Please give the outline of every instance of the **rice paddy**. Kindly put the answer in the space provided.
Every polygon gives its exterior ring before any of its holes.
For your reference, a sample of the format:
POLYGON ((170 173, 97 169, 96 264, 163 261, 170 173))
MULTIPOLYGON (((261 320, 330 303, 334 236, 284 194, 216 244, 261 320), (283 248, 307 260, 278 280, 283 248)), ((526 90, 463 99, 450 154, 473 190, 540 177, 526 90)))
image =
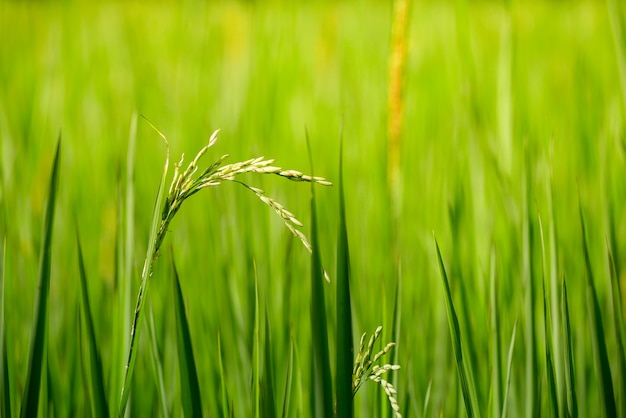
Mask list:
POLYGON ((276 2, 20 2, 0 1, 0 286, 0 416, 435 417, 625 416, 626 412, 624 317, 626 225, 626 8, 617 1, 529 2, 276 2))

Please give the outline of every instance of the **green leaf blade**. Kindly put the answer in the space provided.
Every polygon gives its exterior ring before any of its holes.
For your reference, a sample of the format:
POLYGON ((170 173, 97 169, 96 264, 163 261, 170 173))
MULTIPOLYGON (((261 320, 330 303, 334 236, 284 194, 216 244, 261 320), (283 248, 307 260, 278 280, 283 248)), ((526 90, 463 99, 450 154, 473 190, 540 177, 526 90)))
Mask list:
POLYGON ((350 418, 354 416, 352 377, 353 360, 354 356, 350 287, 350 261, 345 206, 343 171, 343 150, 341 147, 339 166, 339 222, 337 247, 336 294, 337 317, 336 352, 336 399, 337 417, 350 418))
POLYGON ((90 393, 92 394, 93 410, 94 417, 103 418, 109 417, 109 409, 107 404, 102 364, 95 333, 95 327, 93 321, 88 293, 86 272, 80 240, 78 232, 76 230, 78 255, 78 262, 81 292, 81 298, 82 312, 85 318, 83 322, 86 328, 89 351, 89 362, 91 371, 90 376, 90 393))
POLYGON ((185 417, 202 417, 202 406, 199 382, 189 326, 178 272, 172 255, 172 263, 174 294, 174 307, 176 315, 178 356, 182 398, 185 417))
POLYGON ((601 312, 594 282, 588 244, 586 224, 582 205, 579 201, 579 210, 582 234, 583 249, 586 274, 586 294, 589 316, 589 323, 596 370, 598 377, 598 385, 605 414, 606 417, 615 417, 617 413, 608 355, 605 338, 605 334, 601 316, 601 312))
POLYGON ((45 364, 44 360, 47 344, 48 301, 50 285, 52 237, 56 198, 58 187, 61 136, 59 135, 50 181, 43 232, 43 238, 40 258, 39 275, 35 305, 34 325, 30 344, 28 368, 25 387, 22 399, 21 417, 36 417, 38 412, 39 400, 43 371, 45 364))

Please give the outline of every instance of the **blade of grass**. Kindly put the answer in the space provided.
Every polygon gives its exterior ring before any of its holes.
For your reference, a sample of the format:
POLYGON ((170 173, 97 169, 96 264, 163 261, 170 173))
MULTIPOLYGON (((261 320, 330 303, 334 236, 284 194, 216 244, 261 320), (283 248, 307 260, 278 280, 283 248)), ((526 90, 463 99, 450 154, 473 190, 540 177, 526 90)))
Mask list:
POLYGON ((550 172, 550 177, 548 199, 550 218, 549 242, 551 258, 550 269, 550 295, 549 299, 551 307, 552 327, 552 338, 556 383, 558 390, 559 412, 561 416, 565 415, 566 408, 565 391, 565 386, 563 382, 564 372, 562 338, 562 317, 560 314, 559 285, 558 273, 559 251, 558 242, 557 219, 555 204, 554 186, 552 179, 552 172, 550 172))
POLYGON ((506 418, 507 412, 508 411, 507 407, 511 376, 512 374, 512 365, 513 355, 516 338, 517 325, 517 321, 516 319, 513 329, 509 346, 508 354, 507 359, 507 367, 503 398, 502 405, 502 418, 506 418))
POLYGON ((133 278, 132 269, 134 256, 134 160, 137 129, 137 114, 133 113, 131 120, 126 160, 125 186, 123 198, 121 190, 118 200, 118 209, 117 240, 119 261, 118 265, 117 296, 118 310, 117 327, 118 331, 116 337, 119 342, 116 346, 116 354, 114 366, 111 373, 113 385, 111 384, 113 405, 120 405, 124 375, 122 368, 126 359, 125 357, 129 350, 130 342, 130 335, 128 331, 131 326, 131 312, 132 302, 131 297, 133 278))
POLYGON ((550 397, 551 416, 555 417, 559 417, 558 389, 556 386, 556 382, 554 366, 554 352, 552 346, 551 314, 548 307, 547 296, 545 243, 541 216, 537 213, 540 236, 542 263, 542 276, 544 327, 545 346, 546 368, 548 384, 548 389, 550 397))
POLYGON ((202 417, 202 406, 199 383, 197 373, 190 332, 179 276, 176 267, 172 250, 170 249, 172 261, 173 280, 174 292, 174 308, 176 313, 177 333, 177 340, 179 367, 183 408, 185 417, 202 417))
POLYGON ((220 329, 218 328, 217 340, 218 358, 220 378, 221 394, 221 409, 223 418, 228 418, 232 413, 230 408, 229 397, 227 388, 226 384, 226 380, 223 361, 222 351, 221 336, 220 329))
POLYGON ((153 309, 150 303, 148 305, 148 322, 144 323, 147 329, 149 340, 149 345, 151 357, 151 363, 155 377, 160 402, 161 402, 162 413, 164 417, 169 417, 169 409, 163 374, 163 368, 160 351, 157 343, 155 322, 153 309))
POLYGON ((255 289, 254 327, 253 332, 253 380, 252 378, 253 385, 253 412, 255 418, 260 418, 261 414, 261 376, 260 378, 261 371, 260 348, 260 314, 258 284, 258 277, 256 269, 256 263, 254 263, 255 289))
MULTIPOLYGON (((402 267, 400 263, 398 263, 398 275, 394 303, 394 308, 392 322, 392 330, 391 341, 398 343, 400 338, 401 302, 401 298, 400 298, 402 287, 402 282, 401 278, 402 271, 402 267)), ((394 349, 391 354, 391 364, 399 364, 398 355, 399 357, 398 351, 400 350, 394 349)), ((395 417, 395 413, 390 403, 386 402, 383 404, 387 405, 387 414, 389 418, 395 417)), ((393 373, 390 377, 393 387, 398 387, 398 378, 397 373, 393 373)), ((406 404, 404 408, 408 408, 406 404)))
POLYGON ((465 408, 468 418, 480 415, 475 406, 467 374, 465 361, 463 355, 459 322, 454 305, 447 275, 440 251, 438 243, 433 233, 436 251, 439 264, 441 278, 444 286, 444 292, 446 304, 446 308, 452 343, 456 361, 457 369, 459 376, 465 408))
POLYGON ((538 360, 539 356, 537 344, 535 307, 536 293, 534 266, 534 259, 535 231, 532 216, 531 198, 532 194, 532 185, 530 161, 530 151, 526 148, 525 157, 525 172, 523 186, 523 208, 524 212, 523 223, 523 276, 526 287, 525 308, 525 319, 526 383, 526 400, 525 409, 527 418, 533 418, 540 415, 540 394, 537 375, 539 369, 538 360))
POLYGON ((11 399, 11 380, 9 374, 9 365, 7 353, 5 311, 6 311, 5 300, 5 276, 6 248, 7 242, 5 233, 3 240, 2 257, 0 260, 0 349, 1 353, 0 358, 0 393, 1 397, 0 402, 0 410, 3 416, 8 417, 12 416, 11 399))
POLYGON ((427 416, 428 408, 430 403, 432 384, 432 378, 429 382, 424 399, 423 411, 422 416, 425 417, 427 416))
POLYGON ((43 228, 43 237, 40 258, 39 275, 34 313, 34 322, 30 344, 28 370, 22 400, 21 417, 37 417, 45 353, 47 345, 48 299, 50 285, 52 237, 56 197, 58 186, 60 151, 61 138, 59 134, 50 180, 49 191, 43 228))
POLYGON ((78 264, 80 281, 82 314, 84 315, 84 324, 86 328, 87 339, 89 351, 90 378, 89 385, 89 390, 94 408, 93 412, 95 417, 100 417, 104 418, 109 417, 109 411, 106 399, 102 364, 95 333, 95 329, 92 316, 88 292, 86 273, 78 228, 76 226, 76 234, 78 257, 78 264))
MULTIPOLYGON (((314 185, 311 183, 311 239, 312 251, 311 274, 311 319, 312 341, 312 354, 313 358, 311 363, 313 384, 311 400, 311 416, 318 418, 332 417, 333 413, 332 402, 332 381, 331 377, 325 305, 323 284, 324 278, 324 272, 321 260, 318 230, 315 191, 314 185)), ((307 133, 307 143, 311 167, 311 174, 314 175, 311 151, 307 133)))
POLYGON ((601 317, 601 313, 594 281, 589 252, 587 236, 587 231, 582 202, 579 201, 579 209, 582 234, 583 251, 584 255, 586 274, 586 294, 588 309, 590 330, 596 371, 598 379, 598 387, 604 411, 606 417, 613 417, 617 416, 612 380, 606 343, 604 337, 604 329, 601 317))
POLYGON ((496 282, 496 259, 495 248, 492 248, 490 270, 490 287, 491 309, 492 370, 492 380, 493 394, 492 411, 494 417, 499 417, 502 411, 502 375, 500 338, 499 305, 496 282))
POLYGON ((337 332, 336 337, 336 412, 338 417, 350 418, 354 416, 352 377, 352 372, 354 355, 353 348, 353 337, 350 286, 350 261, 346 219, 343 174, 343 141, 341 138, 339 166, 339 222, 337 246, 336 297, 337 332))
POLYGON ((572 339, 566 283, 564 279, 562 282, 561 310, 563 325, 563 340, 565 380, 567 407, 568 416, 571 418, 578 418, 578 410, 575 375, 572 339))
POLYGON ((286 377, 284 395, 283 402, 281 418, 285 418, 290 416, 290 411, 292 391, 293 378, 294 360, 294 352, 293 331, 290 327, 290 335, 289 354, 286 373, 286 377))
MULTIPOLYGON (((623 314, 621 302, 620 289, 618 275, 610 244, 607 241, 607 250, 610 274, 609 275, 609 288, 612 298, 613 316, 615 337, 617 344, 617 351, 616 372, 617 376, 626 376, 626 363, 624 347, 624 333, 623 314)), ((626 382, 622 379, 617 379, 617 395, 618 403, 617 407, 618 411, 618 416, 624 416, 626 413, 626 382)))
POLYGON ((266 302, 265 309, 265 334, 264 351, 263 355, 264 359, 262 384, 261 389, 261 393, 264 417, 277 417, 276 409, 274 385, 273 367, 271 355, 271 338, 269 316, 266 302))
MULTIPOLYGON (((151 269, 155 254, 157 237, 161 216, 161 211, 167 174, 169 165, 169 146, 167 146, 166 158, 161 179, 159 185, 154 206, 148 241, 148 246, 143 268, 142 275, 130 336, 128 354, 123 381, 118 416, 124 417, 130 391, 130 382, 134 369, 138 346, 138 331, 142 325, 144 314, 143 308, 149 281, 151 269)), ((166 137, 157 130, 157 132, 167 145, 166 137)), ((133 223, 129 223, 126 228, 131 228, 133 223)))

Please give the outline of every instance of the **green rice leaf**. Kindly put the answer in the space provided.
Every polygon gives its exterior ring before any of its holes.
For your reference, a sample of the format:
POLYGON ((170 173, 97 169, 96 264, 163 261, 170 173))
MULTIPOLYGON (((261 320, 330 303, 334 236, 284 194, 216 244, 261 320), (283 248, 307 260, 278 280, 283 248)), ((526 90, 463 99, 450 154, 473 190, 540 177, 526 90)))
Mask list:
POLYGON ((506 381, 505 379, 504 393, 502 405, 502 418, 506 418, 507 412, 508 411, 507 407, 511 376, 512 374, 512 364, 514 349, 516 339, 517 323, 518 323, 516 319, 513 329, 509 346, 507 360, 506 381))
POLYGON ((252 391, 253 395, 253 413, 255 418, 261 418, 261 371, 260 348, 260 314, 258 284, 258 278, 256 270, 256 263, 254 264, 255 278, 255 298, 254 319, 253 342, 253 377, 252 381, 253 385, 252 391))
POLYGON ((264 359, 262 384, 261 389, 261 396, 263 412, 263 417, 276 417, 277 413, 275 401, 274 379, 273 372, 274 369, 271 354, 271 340, 269 316, 266 303, 265 316, 265 322, 264 351, 263 355, 264 359))
POLYGON ((131 294, 133 280, 132 269, 134 255, 134 159, 137 129, 137 116, 135 112, 131 118, 126 161, 126 168, 124 180, 125 188, 121 188, 121 181, 117 198, 118 217, 116 225, 116 278, 117 312, 114 335, 115 341, 113 348, 114 356, 113 368, 111 366, 111 393, 112 405, 119 405, 124 376, 122 367, 129 349, 130 337, 128 331, 130 327, 132 301, 131 294))
POLYGON ((535 303, 537 299, 535 277, 535 227, 533 222, 531 197, 532 193, 532 180, 530 162, 530 152, 526 149, 525 156, 525 171, 523 189, 523 208, 524 212, 523 221, 523 278, 526 288, 525 307, 525 321, 526 385, 526 396, 524 409, 528 418, 533 418, 539 415, 541 411, 540 391, 538 383, 539 357, 539 350, 537 345, 535 303))
POLYGON ((339 172, 339 221, 337 245, 336 298, 336 313, 337 317, 336 340, 336 417, 350 418, 354 416, 353 404, 352 372, 354 355, 350 287, 350 260, 346 220, 343 173, 343 142, 341 142, 340 149, 339 172))
POLYGON ((465 408, 468 418, 479 416, 479 412, 475 406, 475 402, 471 390, 466 368, 467 366, 464 357, 461 341, 461 335, 458 318, 456 312, 453 301, 449 282, 448 278, 437 241, 433 233, 434 241, 439 264, 441 278, 444 286, 444 293, 449 326, 456 363, 460 381, 465 408))
POLYGON ((290 412, 292 393, 293 378, 294 364, 295 361, 294 356, 294 350, 293 331, 290 327, 290 334, 289 353, 287 365, 285 386, 281 417, 286 418, 290 416, 290 412))
POLYGON ((218 358, 220 378, 221 394, 221 409, 223 418, 227 418, 231 416, 232 412, 230 408, 229 397, 227 388, 226 383, 226 379, 224 369, 222 351, 221 334, 219 328, 218 329, 217 340, 218 358))
POLYGON ((50 285, 52 237, 56 197, 58 187, 60 152, 61 135, 59 137, 50 178, 50 182, 43 229, 43 237, 40 258, 39 275, 34 312, 34 322, 30 344, 28 370, 22 400, 21 417, 37 417, 39 401, 43 370, 45 364, 44 359, 47 347, 48 300, 50 285))
POLYGON ((582 234, 583 251, 584 255, 586 272, 586 293, 588 309, 589 321, 594 357, 596 371, 598 379, 598 386, 602 404, 606 418, 617 416, 615 401, 608 354, 605 339, 605 334, 601 316, 601 312, 594 282, 587 237, 587 230, 582 205, 579 201, 579 209, 582 234))
POLYGON ((148 306, 148 322, 145 323, 148 332, 151 363, 156 382, 160 402, 163 416, 168 417, 169 415, 169 409, 163 374, 163 367, 159 348, 157 342, 154 314, 151 303, 148 306))
POLYGON ((492 248, 490 270, 490 288, 491 310, 491 339, 492 361, 492 389, 493 394, 492 409, 494 417, 499 417, 502 412, 502 374, 500 338, 500 328, 499 317, 500 315, 496 281, 496 258, 495 249, 492 248))
POLYGON ((11 406, 11 380, 9 374, 9 365, 7 353, 5 311, 6 311, 5 298, 5 273, 6 269, 5 265, 6 259, 6 232, 5 232, 0 263, 0 353, 0 410, 3 416, 8 417, 13 416, 11 406))
POLYGON ((202 406, 199 383, 197 373, 190 332, 186 311, 179 278, 174 259, 172 253, 172 262, 174 294, 174 307, 176 314, 178 356, 182 398, 185 417, 202 417, 202 406))
POLYGON ((84 323, 86 330, 89 353, 90 374, 89 387, 93 405, 93 413, 95 417, 100 417, 104 418, 109 417, 109 411, 106 396, 101 357, 99 352, 91 310, 88 292, 87 280, 80 239, 77 227, 76 232, 78 258, 78 262, 81 292, 81 299, 82 313, 84 317, 84 323))
POLYGON ((547 297, 546 267, 545 243, 542 223, 540 215, 538 213, 538 221, 540 234, 542 263, 542 277, 544 326, 546 369, 548 384, 548 390, 550 398, 551 417, 559 417, 558 389, 556 386, 556 382, 554 366, 554 351, 552 347, 552 342, 551 317, 548 304, 547 297))
MULTIPOLYGON (((311 184, 311 239, 312 251, 311 274, 311 320, 312 342, 312 377, 311 416, 315 418, 324 418, 333 416, 332 399, 332 383, 328 345, 327 324, 323 286, 324 274, 320 253, 320 247, 317 222, 317 214, 314 184, 311 184)), ((313 168, 311 160, 311 172, 314 176, 313 168)), ((312 160, 311 153, 309 144, 309 155, 312 160)), ((307 145, 309 143, 307 133, 307 145)))
MULTIPOLYGON (((141 327, 145 313, 143 308, 148 287, 152 263, 156 249, 156 245, 158 230, 161 218, 161 211, 166 180, 169 164, 169 147, 168 149, 162 175, 159 185, 153 211, 147 251, 142 272, 142 277, 138 294, 130 337, 128 354, 123 381, 118 415, 120 418, 124 417, 130 391, 130 383, 134 369, 137 354, 138 344, 138 331, 141 327)), ((151 124, 164 141, 167 143, 165 136, 161 133, 151 124)), ((127 224, 127 228, 130 228, 132 224, 127 224)))
POLYGON ((566 394, 568 416, 571 418, 578 418, 578 408, 574 365, 573 348, 572 342, 571 329, 566 282, 563 279, 562 284, 561 309, 563 328, 563 341, 565 378, 566 394))
MULTIPOLYGON (((609 288, 612 296, 613 316, 615 337, 617 344, 617 359, 616 363, 617 371, 617 376, 626 376, 626 363, 624 347, 624 330, 623 315, 618 274, 615 261, 611 250, 611 246, 607 243, 607 248, 609 267, 610 272, 609 276, 610 282, 609 288)), ((617 382, 618 416, 623 416, 626 412, 626 382, 622 379, 617 379, 617 382)))

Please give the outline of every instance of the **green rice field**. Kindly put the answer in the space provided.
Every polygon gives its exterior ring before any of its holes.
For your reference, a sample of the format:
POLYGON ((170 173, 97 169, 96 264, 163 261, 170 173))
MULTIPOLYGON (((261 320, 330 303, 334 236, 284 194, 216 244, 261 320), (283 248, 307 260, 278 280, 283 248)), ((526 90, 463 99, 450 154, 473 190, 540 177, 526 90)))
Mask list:
POLYGON ((622 300, 626 291, 626 8, 619 0, 527 1, 194 1, 0 1, 0 416, 43 417, 199 417, 626 417, 626 343, 622 300))

